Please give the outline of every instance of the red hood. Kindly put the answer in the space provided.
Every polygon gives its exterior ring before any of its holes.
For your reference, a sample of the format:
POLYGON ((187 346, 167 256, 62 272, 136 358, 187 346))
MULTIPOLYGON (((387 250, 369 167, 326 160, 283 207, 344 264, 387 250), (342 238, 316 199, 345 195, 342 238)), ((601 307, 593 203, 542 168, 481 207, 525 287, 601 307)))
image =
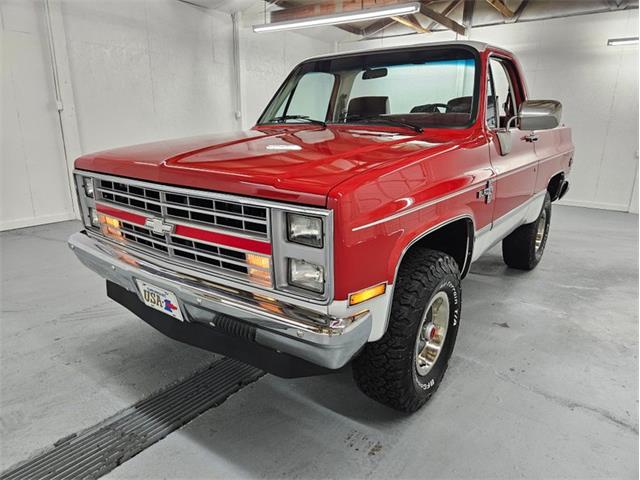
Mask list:
POLYGON ((203 136, 157 142, 115 149, 82 156, 76 160, 75 166, 79 169, 161 183, 304 204, 324 206, 329 192, 335 186, 354 175, 381 164, 436 147, 451 140, 443 130, 437 137, 427 134, 417 135, 407 130, 379 128, 313 127, 288 126, 275 128, 264 128, 229 134, 203 136))

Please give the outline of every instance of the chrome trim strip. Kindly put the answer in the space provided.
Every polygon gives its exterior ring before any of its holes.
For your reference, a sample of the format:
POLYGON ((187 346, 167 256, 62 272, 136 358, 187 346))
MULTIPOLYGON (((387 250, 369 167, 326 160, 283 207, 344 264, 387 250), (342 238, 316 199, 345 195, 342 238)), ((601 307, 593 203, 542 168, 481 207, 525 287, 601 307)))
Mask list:
POLYGON ((533 161, 521 166, 514 169, 498 173, 497 172, 496 178, 499 179, 503 178, 527 169, 533 166, 538 166, 542 163, 552 160, 567 154, 568 152, 541 159, 533 161))
POLYGON ((483 181, 453 192, 434 199, 406 210, 396 213, 370 223, 359 226, 352 229, 353 232, 361 230, 383 223, 387 222, 432 206, 436 204, 450 199, 462 194, 467 193, 483 186, 486 184, 486 180, 483 181))
MULTIPOLYGON (((352 228, 353 232, 361 230, 383 223, 390 221, 426 208, 468 192, 485 185, 487 181, 483 181, 472 185, 468 187, 434 199, 406 210, 388 216, 367 224, 352 228)), ((568 151, 543 159, 533 161, 515 169, 494 174, 490 179, 497 180, 519 172, 566 154, 570 152, 568 151)))

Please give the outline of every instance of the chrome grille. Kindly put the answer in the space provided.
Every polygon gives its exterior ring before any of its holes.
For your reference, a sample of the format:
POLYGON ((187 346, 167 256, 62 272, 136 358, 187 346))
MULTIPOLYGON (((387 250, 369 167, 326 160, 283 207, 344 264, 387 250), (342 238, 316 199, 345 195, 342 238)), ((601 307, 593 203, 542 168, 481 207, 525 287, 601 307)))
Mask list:
POLYGON ((164 191, 161 187, 155 188, 143 187, 120 181, 97 179, 96 191, 98 200, 151 214, 197 224, 202 224, 225 230, 247 234, 253 237, 262 238, 269 238, 269 222, 267 208, 258 206, 249 205, 197 195, 164 191))
MULTIPOLYGON (((193 192, 158 185, 113 178, 108 179, 97 177, 94 181, 95 202, 132 212, 138 212, 145 217, 162 218, 175 225, 181 224, 219 232, 227 231, 230 236, 236 234, 261 241, 269 241, 269 208, 230 201, 227 197, 214 194, 193 192)), ((175 233, 156 233, 149 227, 120 218, 118 226, 102 225, 99 229, 103 235, 190 266, 196 266, 235 277, 250 278, 253 282, 272 287, 272 262, 270 256, 254 254, 253 252, 179 235, 175 233)))
MULTIPOLYGON (((239 274, 244 276, 248 275, 250 269, 261 269, 254 265, 250 265, 247 261, 247 252, 216 245, 171 234, 165 235, 157 234, 144 227, 124 221, 120 221, 120 232, 125 240, 171 256, 179 260, 191 263, 197 263, 207 267, 214 267, 232 275, 239 274)), ((271 285, 271 282, 263 281, 264 285, 271 285)))

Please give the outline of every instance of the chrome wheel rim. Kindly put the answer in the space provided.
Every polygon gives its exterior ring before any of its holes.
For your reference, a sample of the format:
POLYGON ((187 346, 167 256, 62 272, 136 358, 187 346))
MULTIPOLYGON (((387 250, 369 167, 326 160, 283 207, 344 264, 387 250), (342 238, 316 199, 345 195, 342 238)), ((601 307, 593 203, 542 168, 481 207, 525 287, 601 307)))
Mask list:
POLYGON ((423 376, 429 373, 436 362, 441 352, 444 345, 449 324, 450 308, 450 302, 447 294, 441 291, 434 296, 425 310, 418 333, 415 350, 415 365, 418 375, 423 376))
POLYGON ((543 210, 539 219, 536 233, 535 242, 535 249, 537 253, 542 246, 545 233, 546 229, 546 210, 543 210))

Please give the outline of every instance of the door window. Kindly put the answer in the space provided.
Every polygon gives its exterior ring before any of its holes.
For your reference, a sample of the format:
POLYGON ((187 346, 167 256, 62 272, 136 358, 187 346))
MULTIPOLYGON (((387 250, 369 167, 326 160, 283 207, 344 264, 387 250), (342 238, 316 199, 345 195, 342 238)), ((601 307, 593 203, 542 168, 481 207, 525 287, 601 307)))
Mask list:
POLYGON ((487 102, 487 125, 491 128, 502 128, 506 127, 508 120, 515 115, 515 104, 513 88, 505 65, 503 61, 492 57, 489 62, 488 93, 487 102))

